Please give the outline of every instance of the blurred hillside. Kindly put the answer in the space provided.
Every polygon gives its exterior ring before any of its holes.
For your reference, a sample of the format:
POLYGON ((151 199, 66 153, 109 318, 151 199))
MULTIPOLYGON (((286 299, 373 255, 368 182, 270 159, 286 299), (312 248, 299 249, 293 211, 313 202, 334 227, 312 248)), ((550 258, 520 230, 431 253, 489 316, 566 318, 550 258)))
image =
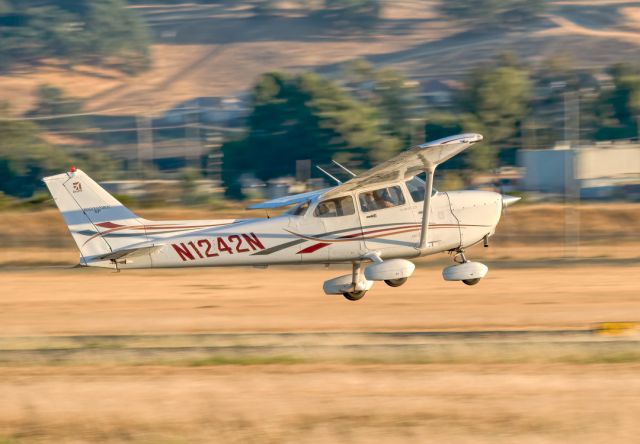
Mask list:
MULTIPOLYGON (((414 144, 462 132, 481 132, 486 138, 482 145, 445 165, 442 180, 446 188, 497 186, 504 178, 499 167, 516 165, 520 150, 550 148, 559 143, 572 148, 607 140, 636 140, 640 131, 640 65, 634 63, 640 53, 640 2, 521 0, 422 1, 348 0, 136 1, 0 0, 0 151, 1 193, 25 199, 43 190, 38 179, 76 164, 98 179, 182 179, 185 187, 202 178, 232 198, 251 197, 265 183, 275 182, 279 188, 323 186, 310 166, 336 159, 355 170, 364 170, 414 144)), ((625 188, 608 195, 625 195, 640 171, 632 164, 623 174, 625 188)), ((187 204, 200 202, 201 195, 184 199, 187 204)))
POLYGON ((616 1, 549 1, 542 18, 505 27, 452 20, 438 11, 438 1, 382 1, 381 17, 371 28, 365 30, 348 23, 328 23, 325 19, 309 13, 308 7, 292 1, 278 3, 268 14, 256 12, 255 1, 166 2, 132 2, 130 7, 148 26, 151 36, 152 69, 138 76, 130 76, 116 70, 82 63, 69 68, 58 63, 55 56, 39 67, 24 67, 0 76, 1 99, 10 101, 16 113, 27 111, 33 105, 38 84, 47 83, 63 88, 71 95, 85 99, 88 110, 106 113, 149 111, 149 107, 159 112, 191 98, 202 96, 230 96, 249 90, 259 74, 266 71, 285 70, 316 70, 324 74, 338 75, 340 63, 364 57, 377 66, 391 66, 418 80, 459 77, 479 62, 493 59, 496 55, 506 51, 516 52, 524 63, 535 65, 554 55, 570 55, 576 68, 601 68, 617 62, 637 59, 640 49, 640 2, 616 1))

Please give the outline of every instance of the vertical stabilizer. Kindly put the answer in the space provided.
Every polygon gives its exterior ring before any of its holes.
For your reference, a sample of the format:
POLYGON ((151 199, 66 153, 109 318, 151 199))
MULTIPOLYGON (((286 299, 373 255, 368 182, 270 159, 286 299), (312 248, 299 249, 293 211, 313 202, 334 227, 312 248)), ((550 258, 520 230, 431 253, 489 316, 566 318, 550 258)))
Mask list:
POLYGON ((129 210, 82 171, 77 170, 49 177, 43 179, 54 199, 56 204, 80 251, 82 264, 87 265, 98 257, 146 240, 144 221, 129 210))

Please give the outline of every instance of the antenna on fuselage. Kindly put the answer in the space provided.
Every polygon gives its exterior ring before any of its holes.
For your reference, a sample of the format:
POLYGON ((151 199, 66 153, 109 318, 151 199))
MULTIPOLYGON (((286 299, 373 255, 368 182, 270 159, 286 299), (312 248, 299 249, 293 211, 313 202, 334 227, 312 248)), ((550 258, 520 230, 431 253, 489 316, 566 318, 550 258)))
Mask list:
POLYGON ((341 181, 334 176, 332 175, 322 168, 320 166, 316 165, 316 168, 326 175, 327 176, 332 179, 339 185, 343 184, 342 183, 341 181))
POLYGON ((340 168, 349 174, 353 177, 357 177, 357 175, 353 172, 347 168, 336 161, 332 159, 332 163, 333 163, 340 168))

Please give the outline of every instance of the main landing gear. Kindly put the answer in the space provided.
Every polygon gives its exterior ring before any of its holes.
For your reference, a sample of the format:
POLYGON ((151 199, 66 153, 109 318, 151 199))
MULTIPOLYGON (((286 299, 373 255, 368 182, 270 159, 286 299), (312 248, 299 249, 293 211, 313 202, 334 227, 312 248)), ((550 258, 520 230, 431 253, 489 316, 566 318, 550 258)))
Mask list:
POLYGON ((364 275, 364 268, 362 262, 354 262, 352 265, 352 291, 343 292, 343 296, 350 301, 357 301, 363 298, 368 290, 373 285, 367 285, 367 281, 364 275))
POLYGON ((375 281, 383 281, 392 287, 398 287, 404 284, 414 271, 415 265, 409 261, 404 259, 396 259, 382 260, 378 252, 370 252, 359 261, 352 263, 352 273, 334 278, 324 282, 323 287, 324 292, 331 295, 335 294, 344 296, 348 301, 356 301, 362 299, 366 293, 373 285, 375 281))
POLYGON ((482 278, 488 273, 488 267, 478 262, 472 262, 467 259, 464 254, 464 250, 460 249, 455 251, 455 254, 453 259, 456 264, 448 267, 443 270, 443 278, 448 281, 462 281, 465 285, 472 286, 478 284, 482 278))
POLYGON ((347 292, 343 293, 343 295, 347 300, 352 301, 357 301, 364 297, 365 293, 366 295, 366 290, 362 290, 362 291, 347 292))

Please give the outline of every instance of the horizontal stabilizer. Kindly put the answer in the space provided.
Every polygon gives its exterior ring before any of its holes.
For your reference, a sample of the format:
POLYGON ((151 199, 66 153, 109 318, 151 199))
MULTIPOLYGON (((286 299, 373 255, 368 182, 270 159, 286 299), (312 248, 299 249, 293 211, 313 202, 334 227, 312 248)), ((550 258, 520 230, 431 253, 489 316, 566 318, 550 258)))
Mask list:
POLYGON ((97 260, 117 260, 142 256, 151 254, 162 247, 162 245, 151 245, 153 246, 148 246, 136 248, 124 249, 118 250, 108 254, 99 257, 97 260))

